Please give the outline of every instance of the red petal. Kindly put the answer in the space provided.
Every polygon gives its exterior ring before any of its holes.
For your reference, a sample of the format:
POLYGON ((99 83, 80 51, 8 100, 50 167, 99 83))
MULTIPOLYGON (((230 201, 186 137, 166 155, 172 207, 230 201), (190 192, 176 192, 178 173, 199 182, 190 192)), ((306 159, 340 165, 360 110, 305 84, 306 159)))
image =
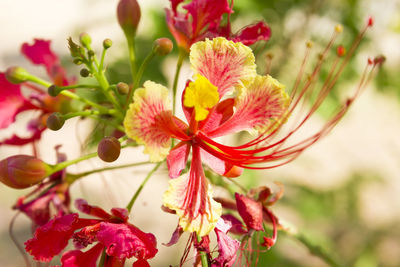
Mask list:
POLYGON ((163 243, 163 245, 168 247, 173 245, 177 243, 178 242, 180 237, 183 233, 183 228, 178 225, 171 237, 171 239, 167 244, 163 243))
POLYGON ((235 194, 235 195, 237 206, 238 211, 240 215, 249 229, 253 229, 257 231, 262 231, 263 229, 263 224, 262 226, 263 218, 263 212, 261 203, 257 202, 254 200, 243 195, 236 193, 235 194))
POLYGON ((26 251, 33 255, 35 260, 42 261, 50 261, 53 257, 61 252, 67 245, 69 240, 78 226, 78 214, 74 213, 60 217, 57 217, 46 224, 40 227, 36 230, 33 238, 25 242, 25 247, 26 251))
POLYGON ((61 259, 62 267, 96 267, 96 263, 104 247, 100 244, 98 244, 86 252, 79 251, 81 250, 76 250, 68 251, 63 254, 61 259))
POLYGON ((106 220, 111 218, 112 216, 101 208, 96 206, 89 205, 86 200, 82 199, 76 199, 75 201, 75 205, 78 210, 89 215, 95 216, 96 217, 101 218, 106 220))
POLYGON ((21 48, 21 52, 34 64, 39 65, 44 65, 46 68, 48 74, 56 85, 67 85, 68 83, 67 78, 66 80, 65 70, 60 66, 58 57, 50 48, 51 41, 44 40, 38 39, 34 39, 34 45, 27 44, 29 43, 24 43, 21 48))
POLYGON ((149 259, 155 256, 158 251, 156 247, 156 237, 152 234, 143 232, 135 226, 128 224, 115 224, 106 222, 102 222, 100 225, 100 229, 97 233, 97 237, 99 241, 106 246, 106 253, 110 256, 114 256, 120 258, 130 258, 134 256, 139 259, 149 259))
POLYGON ((244 28, 238 33, 237 33, 233 39, 233 41, 237 42, 241 42, 246 45, 251 45, 258 41, 262 40, 264 41, 268 41, 271 35, 271 29, 265 22, 261 21, 256 24, 252 25, 250 25, 244 28))
POLYGON ((195 40, 197 36, 202 33, 205 29, 205 27, 211 23, 219 24, 222 18, 222 15, 226 13, 232 13, 227 0, 193 0, 192 2, 182 7, 187 10, 192 17, 192 39, 195 40))

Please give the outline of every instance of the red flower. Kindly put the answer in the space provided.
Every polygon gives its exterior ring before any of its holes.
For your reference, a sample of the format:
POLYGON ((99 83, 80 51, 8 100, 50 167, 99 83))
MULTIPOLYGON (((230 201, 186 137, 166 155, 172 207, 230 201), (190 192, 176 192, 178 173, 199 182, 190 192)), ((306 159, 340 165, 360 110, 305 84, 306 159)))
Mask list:
POLYGON ((156 240, 153 234, 143 232, 133 225, 127 222, 128 218, 128 212, 126 209, 116 208, 111 209, 111 215, 99 207, 88 205, 84 199, 77 199, 76 204, 77 208, 82 212, 100 218, 98 219, 87 219, 79 218, 77 213, 62 216, 58 216, 36 230, 34 237, 25 243, 26 249, 33 256, 35 260, 47 262, 60 253, 67 245, 69 240, 72 239, 77 250, 68 251, 64 253, 61 259, 62 266, 96 266, 96 262, 102 251, 105 249, 106 255, 106 266, 122 266, 126 258, 136 257, 138 260, 134 266, 139 266, 146 263, 148 259, 153 258, 157 252, 156 244, 156 240), (84 252, 79 250, 86 247, 93 243, 96 243, 93 247, 84 252))
MULTIPOLYGON (((2 116, 0 119, 0 129, 6 128, 15 121, 17 115, 26 110, 39 110, 40 112, 35 118, 31 120, 27 126, 28 131, 32 134, 30 137, 25 138, 14 135, 6 140, 0 141, 0 144, 17 145, 23 145, 34 141, 40 139, 42 132, 47 128, 45 123, 48 115, 54 112, 59 112, 67 107, 69 99, 63 96, 52 97, 47 94, 47 92, 27 82, 20 84, 13 84, 6 79, 6 74, 0 72, 0 109, 2 116), (22 87, 29 87, 29 94, 26 96, 21 93, 22 87)), ((21 51, 34 65, 41 65, 45 67, 47 73, 53 84, 61 86, 70 84, 66 77, 65 71, 60 64, 59 57, 50 50, 50 41, 35 39, 33 46, 25 42, 22 46, 21 51)), ((14 68, 10 68, 7 72, 12 72, 14 68)))
POLYGON ((179 46, 188 52, 193 43, 204 40, 206 38, 212 38, 220 36, 224 37, 235 42, 241 42, 246 45, 250 45, 261 40, 267 41, 270 37, 270 29, 265 22, 259 22, 253 25, 250 25, 244 28, 236 34, 232 34, 230 22, 229 18, 231 13, 233 13, 233 0, 231 8, 227 0, 194 0, 182 7, 188 12, 184 13, 178 12, 177 8, 184 0, 170 0, 171 4, 171 9, 166 9, 167 22, 169 29, 179 46), (228 14, 228 22, 225 26, 221 25, 222 17, 224 14, 228 14))

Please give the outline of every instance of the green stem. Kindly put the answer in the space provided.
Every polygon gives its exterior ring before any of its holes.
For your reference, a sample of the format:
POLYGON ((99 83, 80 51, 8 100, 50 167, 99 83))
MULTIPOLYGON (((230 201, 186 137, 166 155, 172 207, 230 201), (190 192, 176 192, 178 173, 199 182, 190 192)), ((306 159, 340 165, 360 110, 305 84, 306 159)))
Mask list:
POLYGON ((129 106, 133 99, 133 95, 134 91, 138 88, 139 85, 143 74, 145 70, 149 63, 155 55, 155 52, 153 48, 152 50, 146 57, 142 63, 137 73, 136 72, 136 77, 134 78, 134 82, 132 88, 130 88, 127 99, 126 100, 126 106, 129 106))
POLYGON ((97 85, 83 84, 75 84, 77 85, 61 86, 57 86, 57 89, 64 90, 69 89, 86 88, 101 88, 97 85))
POLYGON ((135 46, 133 38, 132 40, 128 38, 127 39, 129 55, 130 66, 131 68, 132 81, 134 81, 136 77, 136 63, 135 46))
POLYGON ((99 67, 99 71, 102 71, 103 70, 105 55, 107 50, 103 48, 103 49, 100 62, 99 67))
MULTIPOLYGON (((200 253, 202 267, 207 267, 209 266, 206 252, 204 251, 199 251, 199 255, 200 253)), ((202 240, 201 236, 196 233, 198 243, 200 243, 202 240)))
POLYGON ((53 166, 53 167, 50 174, 55 173, 69 166, 80 162, 97 156, 97 152, 93 152, 93 153, 88 154, 72 160, 61 162, 53 166))
POLYGON ((172 87, 173 93, 173 114, 175 114, 176 99, 177 87, 179 76, 183 61, 185 58, 187 54, 187 53, 185 50, 181 49, 179 49, 179 54, 177 63, 176 67, 176 71, 173 83, 173 89, 172 87))
POLYGON ((163 162, 159 162, 147 175, 146 177, 140 185, 139 187, 131 199, 126 208, 129 212, 131 211, 132 207, 136 200, 139 195, 143 189, 145 185, 150 178, 154 173, 160 166, 163 162))
POLYGON ((299 241, 304 245, 306 246, 310 253, 320 258, 324 261, 331 266, 335 267, 339 267, 340 266, 337 262, 337 261, 333 259, 331 255, 328 253, 321 247, 312 243, 310 240, 303 235, 298 233, 297 234, 288 232, 289 231, 285 231, 285 233, 295 238, 299 241))
MULTIPOLYGON (((98 109, 100 112, 104 112, 103 113, 108 111, 108 108, 105 107, 96 103, 85 98, 83 98, 76 94, 72 92, 68 91, 61 91, 60 94, 84 103, 88 105, 98 109)), ((117 113, 115 115, 121 119, 123 118, 121 114, 117 113)))
POLYGON ((140 162, 138 163, 134 163, 126 164, 115 166, 106 167, 93 170, 85 172, 78 174, 68 174, 67 182, 70 184, 74 183, 76 181, 81 178, 95 173, 112 170, 125 168, 138 166, 147 164, 151 164, 151 162, 140 162))
POLYGON ((79 117, 77 116, 83 117, 93 115, 102 115, 107 114, 112 115, 116 114, 117 111, 114 109, 109 109, 104 112, 102 112, 95 110, 87 110, 70 113, 69 113, 62 115, 65 120, 75 117, 79 117))

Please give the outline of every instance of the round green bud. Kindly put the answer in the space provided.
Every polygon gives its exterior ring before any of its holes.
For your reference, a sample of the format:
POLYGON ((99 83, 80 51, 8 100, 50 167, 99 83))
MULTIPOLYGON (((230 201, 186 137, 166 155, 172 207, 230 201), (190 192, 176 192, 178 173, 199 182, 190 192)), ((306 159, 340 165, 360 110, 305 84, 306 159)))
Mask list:
POLYGON ((87 33, 81 33, 79 37, 80 42, 84 47, 88 48, 90 46, 91 42, 91 38, 89 34, 87 33))
POLYGON ((79 65, 83 64, 83 63, 82 59, 78 58, 75 58, 73 61, 74 64, 79 65))
POLYGON ((6 79, 10 82, 14 84, 18 84, 27 81, 30 76, 30 75, 24 68, 20 67, 11 67, 6 70, 5 75, 6 79))
POLYGON ((107 38, 107 40, 106 38, 103 42, 103 45, 104 49, 107 49, 111 47, 112 45, 112 40, 107 38))
POLYGON ((96 53, 92 50, 88 50, 88 57, 90 58, 94 56, 95 54, 96 53))
POLYGON ((48 87, 48 94, 53 97, 56 97, 59 93, 59 91, 55 85, 50 85, 52 86, 48 87))
POLYGON ((172 50, 173 48, 173 44, 171 40, 167 38, 160 38, 156 40, 155 39, 153 46, 153 48, 156 54, 162 56, 169 54, 172 50))
POLYGON ((88 69, 84 68, 80 70, 80 76, 86 78, 84 77, 88 77, 90 73, 88 69))
POLYGON ((123 82, 119 82, 116 86, 117 90, 119 94, 124 95, 128 94, 129 90, 129 85, 123 82))
POLYGON ((51 130, 56 131, 60 129, 61 129, 65 122, 65 120, 60 113, 56 112, 53 112, 47 119, 47 123, 46 121, 47 127, 51 130))
POLYGON ((106 162, 112 162, 118 159, 118 158, 120 154, 121 146, 119 141, 115 137, 109 136, 111 137, 105 137, 99 142, 97 151, 98 153, 99 158, 106 162))

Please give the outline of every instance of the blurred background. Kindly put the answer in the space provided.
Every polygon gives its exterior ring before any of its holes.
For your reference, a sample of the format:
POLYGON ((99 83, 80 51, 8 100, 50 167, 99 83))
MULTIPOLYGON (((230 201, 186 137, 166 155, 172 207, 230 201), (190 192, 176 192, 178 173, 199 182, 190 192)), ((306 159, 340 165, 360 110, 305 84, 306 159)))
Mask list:
MULTIPOLYGON (((234 32, 251 23, 263 19, 272 27, 272 36, 268 43, 253 47, 257 58, 259 74, 265 72, 267 52, 273 56, 270 73, 289 88, 293 84, 300 66, 306 41, 311 40, 315 43, 314 57, 329 40, 336 24, 341 23, 345 28, 337 43, 349 46, 357 33, 365 24, 369 16, 374 16, 375 22, 323 107, 305 129, 306 137, 321 127, 334 107, 355 89, 368 58, 383 54, 387 60, 344 118, 328 136, 307 150, 292 163, 275 169, 260 172, 246 171, 239 182, 248 187, 265 184, 275 189, 274 180, 284 183, 285 195, 272 209, 279 219, 290 229, 289 233, 279 232, 277 244, 269 251, 261 254, 258 266, 400 266, 400 5, 400 0, 354 0, 350 1, 284 0, 236 0, 232 17, 234 32)), ((0 34, 2 41, 0 48, 0 72, 13 65, 19 65, 38 75, 44 75, 40 68, 32 66, 20 53, 20 45, 25 42, 33 43, 33 38, 52 39, 52 49, 60 55, 69 75, 79 77, 79 68, 71 63, 66 40, 70 36, 77 40, 79 33, 87 32, 92 36, 94 49, 100 51, 103 39, 110 38, 114 44, 107 55, 108 75, 111 82, 130 82, 127 48, 115 16, 117 0, 71 0, 67 1, 35 0, 1 0, 0 5, 0 34)), ((168 242, 177 222, 176 217, 161 211, 161 198, 168 185, 167 172, 164 167, 148 183, 131 213, 131 221, 145 231, 157 235, 159 253, 151 262, 152 266, 178 265, 187 237, 183 237, 177 246, 168 248, 160 244, 168 242)), ((114 171, 88 177, 73 186, 72 198, 85 197, 88 202, 108 209, 115 206, 125 206, 149 170, 145 167, 114 171)), ((60 144, 70 160, 83 152, 86 137, 92 135, 92 124, 85 120, 74 120, 57 132, 46 131, 39 145, 41 157, 50 164, 55 162, 54 146, 60 144)), ((167 0, 139 0, 142 10, 142 17, 139 27, 137 48, 139 61, 146 56, 154 39, 161 37, 171 37, 166 26, 163 8, 170 6, 167 0)), ((11 241, 8 231, 9 223, 15 212, 10 209, 18 197, 30 191, 12 190, 0 184, 0 266, 24 266, 23 259, 11 241)), ((158 58, 152 62, 143 80, 150 79, 171 87, 177 56, 176 47, 173 53, 162 60, 158 58)), ((22 215, 15 221, 14 232, 21 244, 31 236, 30 221, 22 215)), ((29 114, 22 114, 10 128, 0 132, 0 139, 10 136, 12 132, 24 133, 29 114)), ((143 160, 142 149, 129 148, 122 151, 118 164, 143 160)), ((1 146, 0 159, 15 154, 32 154, 31 146, 19 147, 1 146)), ((105 165, 96 158, 88 162, 67 168, 72 173, 105 165)), ((181 73, 180 89, 191 72, 187 61, 181 73)), ((215 195, 224 194, 222 189, 214 188, 215 195)), ((320 76, 321 82, 328 72, 322 71, 320 76)))

